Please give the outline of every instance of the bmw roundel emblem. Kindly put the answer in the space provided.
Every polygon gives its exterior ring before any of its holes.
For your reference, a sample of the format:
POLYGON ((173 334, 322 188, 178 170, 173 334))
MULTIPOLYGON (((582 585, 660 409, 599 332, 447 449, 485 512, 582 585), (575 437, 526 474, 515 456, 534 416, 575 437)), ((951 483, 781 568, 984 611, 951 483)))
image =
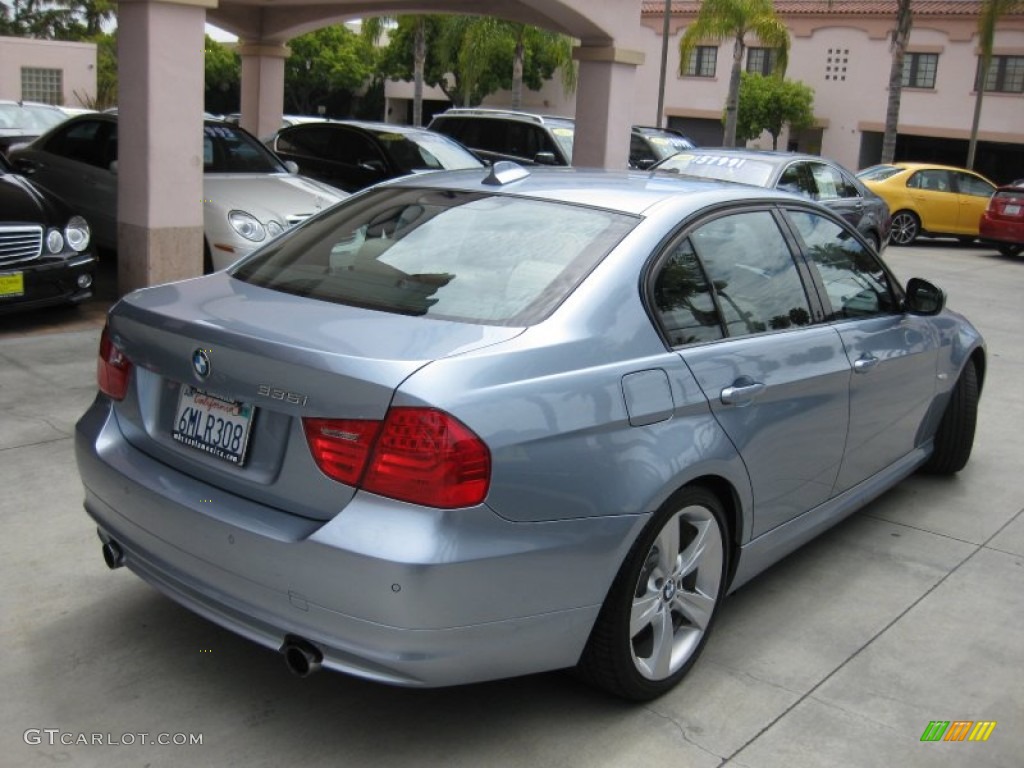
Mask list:
POLYGON ((206 379, 210 373, 211 365, 209 357, 206 350, 201 349, 197 349, 193 352, 192 359, 192 366, 195 373, 200 379, 206 379))

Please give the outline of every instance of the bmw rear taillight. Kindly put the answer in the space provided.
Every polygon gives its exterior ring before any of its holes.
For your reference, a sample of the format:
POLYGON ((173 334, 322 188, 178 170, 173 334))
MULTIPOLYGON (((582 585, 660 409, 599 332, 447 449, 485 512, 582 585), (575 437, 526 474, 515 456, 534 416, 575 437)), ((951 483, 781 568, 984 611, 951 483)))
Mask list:
POLYGON ((97 381, 100 391, 115 400, 123 400, 127 393, 132 366, 131 362, 124 353, 112 340, 110 336, 109 327, 105 325, 101 335, 97 368, 97 381))
POLYGON ((333 479, 349 485, 356 485, 362 477, 370 451, 380 427, 380 421, 303 418, 303 428, 314 459, 321 471, 333 479))
POLYGON ((321 419, 304 419, 304 428, 314 459, 321 470, 330 477, 379 495, 426 506, 449 509, 476 505, 482 502, 488 492, 491 466, 489 449, 469 428, 447 413, 430 408, 396 407, 389 410, 383 422, 321 419))

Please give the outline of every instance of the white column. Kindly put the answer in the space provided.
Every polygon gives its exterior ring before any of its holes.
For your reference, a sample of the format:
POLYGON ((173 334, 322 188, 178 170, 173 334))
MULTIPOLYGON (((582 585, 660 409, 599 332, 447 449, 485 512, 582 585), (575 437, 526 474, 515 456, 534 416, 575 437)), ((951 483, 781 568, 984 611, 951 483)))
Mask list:
POLYGON ((290 54, 290 49, 283 44, 270 42, 243 42, 237 49, 241 57, 241 126, 261 139, 274 133, 279 129, 283 112, 284 70, 285 60, 290 54))
POLYGON ((119 69, 118 130, 118 255, 120 292, 201 274, 203 261, 202 175, 203 171, 202 134, 204 80, 204 27, 206 7, 214 7, 217 0, 182 0, 186 3, 121 0, 118 12, 119 69))
POLYGON ((623 169, 627 168, 636 72, 637 68, 645 60, 642 52, 608 46, 584 46, 574 49, 574 58, 580 61, 576 105, 576 126, 573 155, 573 166, 623 169))

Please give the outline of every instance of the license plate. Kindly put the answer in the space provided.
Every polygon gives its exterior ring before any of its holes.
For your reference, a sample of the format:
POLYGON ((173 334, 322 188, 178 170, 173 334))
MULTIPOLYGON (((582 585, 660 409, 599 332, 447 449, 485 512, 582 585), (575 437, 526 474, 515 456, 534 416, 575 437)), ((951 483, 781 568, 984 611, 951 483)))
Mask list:
POLYGON ((1021 206, 1017 205, 1006 205, 1004 208, 1004 215, 1019 215, 1021 211, 1021 206))
POLYGON ((0 274, 0 297, 16 297, 24 295, 24 279, 23 272, 19 272, 0 274))
POLYGON ((185 445, 239 466, 243 465, 255 408, 250 404, 227 400, 186 385, 182 387, 175 416, 172 438, 185 445))

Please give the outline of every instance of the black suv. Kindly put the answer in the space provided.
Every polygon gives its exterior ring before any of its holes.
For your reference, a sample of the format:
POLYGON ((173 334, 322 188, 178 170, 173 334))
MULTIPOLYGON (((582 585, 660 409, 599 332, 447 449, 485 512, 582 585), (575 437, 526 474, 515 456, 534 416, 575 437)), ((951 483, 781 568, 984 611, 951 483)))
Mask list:
MULTIPOLYGON (((524 165, 543 165, 566 166, 571 165, 575 126, 573 118, 548 116, 516 111, 478 108, 452 108, 434 117, 428 128, 455 139, 488 161, 511 160, 524 165)), ((634 126, 631 133, 629 166, 635 168, 646 168, 674 153, 695 146, 684 135, 673 131, 634 126)))

